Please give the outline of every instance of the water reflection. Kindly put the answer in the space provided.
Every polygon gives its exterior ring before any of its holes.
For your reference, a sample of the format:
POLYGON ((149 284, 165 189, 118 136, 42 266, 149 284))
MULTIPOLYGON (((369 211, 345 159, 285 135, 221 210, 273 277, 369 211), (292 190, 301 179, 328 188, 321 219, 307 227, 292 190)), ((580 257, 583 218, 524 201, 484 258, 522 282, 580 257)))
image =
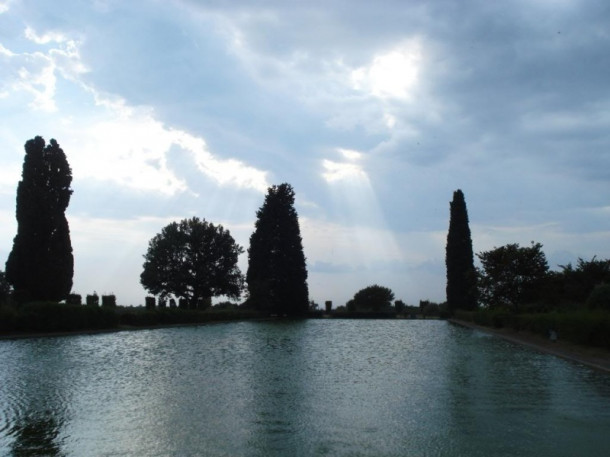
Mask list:
POLYGON ((305 409, 308 395, 305 389, 310 369, 306 359, 307 334, 305 321, 279 321, 264 323, 258 327, 256 333, 257 337, 254 343, 257 348, 252 354, 251 374, 252 404, 252 419, 253 433, 248 445, 258 456, 269 452, 273 455, 296 455, 307 447, 307 439, 303 436, 309 432, 302 420, 309 415, 305 409))
MULTIPOLYGON (((610 416, 590 415, 591 402, 582 396, 591 386, 574 380, 566 381, 573 373, 594 373, 587 369, 581 370, 568 362, 502 340, 474 330, 451 327, 453 344, 449 356, 447 379, 448 404, 451 412, 450 439, 456 446, 457 455, 531 456, 572 455, 578 449, 577 455, 593 455, 610 445, 610 440, 601 428, 610 426, 610 416), (571 427, 561 420, 562 414, 579 415, 583 414, 588 416, 589 427, 571 427)), ((591 384, 610 385, 607 378, 601 377, 591 384)), ((604 404, 610 407, 610 395, 597 398, 604 404)))
POLYGON ((4 446, 11 455, 20 456, 64 456, 63 447, 65 436, 65 425, 69 422, 72 391, 78 376, 74 371, 73 357, 74 339, 32 339, 28 343, 18 342, 5 342, 0 353, 3 369, 0 375, 0 394, 5 434, 0 434, 0 451, 4 446), (8 358, 4 358, 6 351, 10 354, 8 358))
POLYGON ((42 456, 55 457, 63 456, 59 436, 62 425, 51 412, 41 415, 37 412, 31 412, 22 417, 11 428, 9 434, 14 437, 14 441, 11 445, 11 455, 18 457, 38 457, 42 456))
POLYGON ((135 455, 158 456, 207 455, 281 456, 285 455, 372 456, 431 455, 440 456, 539 456, 605 455, 610 443, 610 377, 476 332, 440 322, 406 321, 316 320, 296 322, 247 322, 76 337, 0 342, 0 455, 135 455))

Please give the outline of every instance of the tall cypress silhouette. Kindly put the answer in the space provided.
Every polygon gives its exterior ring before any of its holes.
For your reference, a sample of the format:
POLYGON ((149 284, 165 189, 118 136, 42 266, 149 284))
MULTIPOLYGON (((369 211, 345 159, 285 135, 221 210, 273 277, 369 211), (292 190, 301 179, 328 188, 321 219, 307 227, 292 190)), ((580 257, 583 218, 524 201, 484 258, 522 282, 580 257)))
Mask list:
POLYGON ((459 309, 466 310, 477 309, 477 286, 471 235, 466 204, 463 192, 458 189, 453 193, 453 199, 450 203, 450 219, 446 250, 446 261, 447 279, 446 292, 448 309, 451 314, 459 309))
POLYGON ((257 219, 254 231, 250 238, 250 246, 248 250, 249 262, 246 280, 248 284, 249 304, 254 308, 276 314, 292 316, 306 314, 308 307, 308 292, 306 264, 297 214, 294 208, 294 190, 289 184, 285 183, 278 186, 269 187, 263 206, 257 211, 257 219))
POLYGON ((18 183, 16 215, 18 226, 12 250, 6 263, 6 277, 20 300, 50 300, 57 301, 67 298, 72 286, 74 263, 68 223, 65 214, 72 192, 70 187, 72 180, 72 173, 63 150, 53 138, 46 147, 43 137, 37 136, 25 143, 25 156, 22 173, 22 180, 18 183))

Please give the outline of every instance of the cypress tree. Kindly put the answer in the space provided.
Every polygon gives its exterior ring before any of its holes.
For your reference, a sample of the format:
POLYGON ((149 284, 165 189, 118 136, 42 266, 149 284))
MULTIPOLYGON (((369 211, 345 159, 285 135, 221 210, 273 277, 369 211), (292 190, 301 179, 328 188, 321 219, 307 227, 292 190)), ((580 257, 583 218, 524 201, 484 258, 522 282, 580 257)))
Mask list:
POLYGON ((17 186, 17 199, 16 216, 18 227, 11 252, 6 263, 6 277, 21 301, 30 300, 46 300, 57 301, 67 298, 72 287, 73 273, 73 256, 68 223, 65 214, 72 192, 71 188, 72 173, 63 150, 53 138, 46 147, 43 137, 37 136, 25 143, 25 156, 22 173, 22 179, 17 186))
POLYGON ((472 243, 467 210, 463 192, 458 189, 453 193, 453 199, 450 203, 450 219, 446 250, 446 261, 447 279, 446 292, 448 309, 451 314, 456 310, 474 310, 477 306, 477 288, 472 243))
POLYGON ((305 314, 308 309, 308 292, 306 263, 301 238, 297 212, 294 207, 294 190, 289 184, 285 183, 278 186, 269 187, 263 206, 257 211, 257 219, 254 231, 250 238, 250 246, 248 250, 249 262, 246 280, 248 284, 249 304, 254 308, 276 314, 293 316, 305 314))

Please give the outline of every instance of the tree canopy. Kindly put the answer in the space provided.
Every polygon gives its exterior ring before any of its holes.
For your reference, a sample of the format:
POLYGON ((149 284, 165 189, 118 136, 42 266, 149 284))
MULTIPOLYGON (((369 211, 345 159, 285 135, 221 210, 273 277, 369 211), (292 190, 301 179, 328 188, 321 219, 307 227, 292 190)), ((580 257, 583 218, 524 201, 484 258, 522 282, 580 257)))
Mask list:
POLYGON ((358 291, 348 303, 347 306, 350 311, 378 312, 382 311, 391 310, 394 298, 394 294, 389 288, 377 285, 372 285, 358 291))
POLYGON ((245 251, 237 244, 229 232, 220 225, 216 226, 204 220, 194 217, 178 222, 173 222, 163 228, 161 232, 150 240, 141 277, 141 283, 150 293, 164 297, 171 295, 177 298, 186 300, 193 307, 202 307, 202 303, 206 305, 211 297, 225 295, 232 298, 238 298, 243 288, 243 277, 237 265, 239 255, 245 251))
POLYGON ((293 189, 288 183, 270 187, 261 208, 257 212, 257 218, 254 231, 250 238, 250 246, 248 250, 249 262, 246 278, 249 293, 248 304, 254 308, 276 314, 299 315, 307 313, 309 300, 306 263, 297 213, 294 207, 295 194, 293 189))
POLYGON ((519 306, 538 300, 539 288, 543 283, 548 272, 548 264, 541 244, 532 242, 530 247, 521 247, 517 244, 510 244, 477 254, 483 266, 479 272, 481 301, 489 307, 505 307, 514 311, 519 311, 519 306))
POLYGON ((453 199, 450 203, 450 220, 446 248, 446 269, 447 279, 446 292, 448 309, 451 314, 457 309, 468 310, 477 309, 477 281, 468 216, 464 195, 462 191, 458 189, 453 193, 453 199))
POLYGON ((65 214, 72 192, 70 187, 72 180, 72 173, 63 150, 53 138, 47 146, 42 137, 38 136, 25 143, 25 156, 21 180, 18 185, 16 215, 18 226, 12 250, 6 263, 6 279, 13 287, 20 301, 33 300, 64 300, 68 295, 72 287, 74 263, 68 223, 65 214))

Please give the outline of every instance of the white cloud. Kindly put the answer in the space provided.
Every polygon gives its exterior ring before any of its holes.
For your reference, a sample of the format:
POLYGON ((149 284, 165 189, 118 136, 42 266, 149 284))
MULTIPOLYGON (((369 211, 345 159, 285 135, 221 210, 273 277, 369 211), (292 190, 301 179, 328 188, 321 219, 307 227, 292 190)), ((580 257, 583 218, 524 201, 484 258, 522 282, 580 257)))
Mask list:
POLYGON ((184 131, 167 127, 155 119, 150 109, 131 107, 116 101, 100 102, 108 108, 100 120, 88 120, 81 125, 79 120, 73 120, 69 130, 79 132, 68 135, 68 140, 62 143, 71 150, 70 160, 75 174, 81 179, 92 179, 112 182, 121 186, 143 191, 151 191, 169 195, 187 191, 188 187, 186 181, 177 174, 182 170, 171 170, 168 161, 168 154, 173 147, 178 147, 188 152, 198 170, 210 180, 224 186, 231 186, 265 192, 269 185, 265 172, 233 159, 219 159, 210 152, 203 138, 192 135, 184 131))
POLYGON ((353 70, 350 75, 353 88, 380 98, 392 98, 405 99, 410 97, 418 80, 421 57, 421 46, 419 40, 412 39, 389 51, 375 56, 370 65, 353 70))
POLYGON ((323 159, 322 164, 324 171, 322 175, 327 182, 344 181, 365 179, 367 178, 366 174, 362 169, 360 165, 352 163, 344 163, 323 159))
POLYGON ((8 0, 0 2, 0 14, 7 12, 10 8, 10 4, 13 2, 11 0, 8 0))
POLYGON ((158 192, 169 195, 187 191, 187 183, 168 164, 168 154, 173 147, 180 147, 187 151, 200 172, 215 183, 264 192, 268 186, 266 173, 235 159, 220 159, 210 152, 203 138, 167 126, 156 119, 151 108, 131 106, 119 96, 103 94, 82 80, 82 75, 88 71, 80 55, 79 42, 70 39, 60 32, 51 32, 40 35, 31 28, 27 28, 25 34, 36 45, 58 44, 50 50, 19 54, 0 46, 0 60, 5 63, 4 85, 0 87, 0 97, 5 98, 21 92, 32 96, 30 109, 56 114, 52 132, 68 153, 75 177, 109 182, 136 190, 158 192), (58 77, 73 83, 69 86, 70 94, 61 94, 62 107, 57 105, 56 97, 58 77))
POLYGON ((341 148, 337 148, 336 150, 346 161, 341 162, 325 159, 322 162, 322 166, 323 170, 322 175, 325 180, 329 183, 340 181, 354 182, 361 181, 368 181, 368 177, 362 166, 358 163, 363 156, 361 152, 349 149, 341 148))
POLYGON ((7 57, 11 57, 15 55, 15 54, 10 51, 10 50, 6 48, 0 43, 0 55, 7 57))
POLYGON ((125 116, 120 114, 115 117, 111 111, 99 121, 81 123, 76 119, 69 130, 75 132, 63 140, 62 145, 69 155, 74 175, 83 180, 89 179, 112 182, 121 186, 144 191, 154 191, 169 195, 187 190, 186 184, 169 169, 167 161, 167 153, 173 144, 172 133, 156 120, 145 110, 135 110, 131 116, 125 116))
POLYGON ((206 175, 217 182, 222 185, 229 185, 241 188, 250 188, 264 193, 270 185, 267 179, 267 173, 263 171, 247 165, 240 161, 235 159, 220 160, 213 156, 208 149, 203 139, 177 130, 173 130, 174 138, 175 143, 192 153, 196 164, 199 170, 206 175))
POLYGON ((51 61, 39 53, 35 58, 45 63, 41 66, 33 66, 29 69, 24 66, 18 69, 18 80, 13 85, 13 89, 22 90, 29 93, 33 96, 33 100, 30 104, 30 108, 49 112, 57 112, 57 107, 55 101, 55 89, 56 79, 54 66, 51 61))
POLYGON ((386 125, 389 129, 393 129, 396 125, 396 117, 388 113, 385 113, 384 116, 384 120, 386 125))
POLYGON ((33 29, 31 27, 27 27, 24 33, 26 38, 35 43, 40 45, 47 44, 51 42, 58 43, 62 43, 68 40, 62 33, 52 31, 40 35, 33 29))
POLYGON ((352 161, 359 160, 363 155, 361 152, 354 150, 351 149, 337 148, 337 152, 339 152, 345 159, 352 160, 352 161))
POLYGON ((25 36, 36 45, 40 45, 52 43, 58 46, 44 51, 17 53, 0 44, 0 61, 3 67, 0 71, 0 93, 4 99, 14 92, 24 92, 32 96, 32 100, 29 105, 31 109, 49 112, 57 112, 56 98, 56 88, 58 73, 67 79, 77 80, 79 75, 88 71, 80 58, 78 42, 68 39, 59 32, 51 32, 40 36, 33 29, 28 27, 25 32, 25 36))

